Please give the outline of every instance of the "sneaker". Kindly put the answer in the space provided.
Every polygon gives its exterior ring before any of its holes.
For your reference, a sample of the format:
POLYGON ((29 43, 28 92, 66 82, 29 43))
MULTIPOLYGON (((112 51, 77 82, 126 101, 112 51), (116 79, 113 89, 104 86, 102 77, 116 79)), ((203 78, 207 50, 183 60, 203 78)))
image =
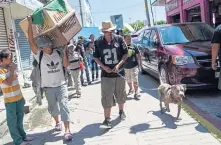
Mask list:
POLYGON ((62 125, 60 124, 56 124, 55 129, 55 131, 62 131, 62 125))
POLYGON ((119 113, 119 115, 120 119, 125 120, 126 119, 126 115, 124 111, 122 109, 119 113))
POLYGON ((137 93, 133 95, 135 96, 133 97, 137 100, 141 100, 139 99, 141 96, 141 95, 137 93))
POLYGON ((81 98, 81 94, 77 94, 77 98, 81 98))
POLYGON ((132 93, 135 92, 131 89, 130 88, 128 95, 134 94, 132 93))
POLYGON ((106 119, 105 119, 103 123, 102 123, 100 127, 106 129, 111 129, 112 128, 111 121, 106 119))
POLYGON ((21 145, 28 145, 28 142, 25 142, 25 141, 20 144, 21 145))

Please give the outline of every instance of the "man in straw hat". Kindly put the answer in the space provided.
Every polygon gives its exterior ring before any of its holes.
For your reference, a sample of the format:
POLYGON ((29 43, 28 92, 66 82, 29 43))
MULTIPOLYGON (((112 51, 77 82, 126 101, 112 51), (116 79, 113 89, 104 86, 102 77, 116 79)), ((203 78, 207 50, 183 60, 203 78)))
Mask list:
POLYGON ((94 58, 97 63, 98 64, 102 67, 101 80, 101 89, 102 99, 101 99, 104 110, 105 119, 101 127, 104 128, 111 128, 111 117, 110 119, 111 111, 111 107, 115 106, 115 98, 117 99, 116 100, 119 105, 119 116, 121 119, 125 119, 126 117, 124 110, 124 106, 127 97, 125 88, 124 71, 122 68, 123 63, 124 63, 127 58, 127 54, 128 52, 127 47, 122 37, 117 35, 113 34, 113 32, 116 28, 115 24, 114 26, 110 21, 106 21, 102 23, 102 27, 101 30, 104 34, 104 36, 102 36, 95 41, 95 47, 94 58))
POLYGON ((28 18, 29 25, 28 26, 28 40, 35 58, 39 64, 41 80, 41 87, 44 88, 46 97, 48 102, 48 110, 54 119, 56 123, 55 127, 55 131, 60 131, 62 130, 62 126, 59 119, 59 115, 61 115, 61 119, 64 123, 65 129, 64 139, 67 140, 72 140, 72 135, 70 132, 70 117, 69 112, 70 112, 67 105, 68 99, 68 90, 63 69, 63 67, 67 68, 68 66, 68 61, 66 53, 67 45, 63 46, 63 61, 62 59, 59 52, 58 51, 53 49, 52 47, 52 43, 51 39, 45 36, 44 37, 40 37, 36 40, 33 39, 32 22, 32 18, 30 15, 28 18))

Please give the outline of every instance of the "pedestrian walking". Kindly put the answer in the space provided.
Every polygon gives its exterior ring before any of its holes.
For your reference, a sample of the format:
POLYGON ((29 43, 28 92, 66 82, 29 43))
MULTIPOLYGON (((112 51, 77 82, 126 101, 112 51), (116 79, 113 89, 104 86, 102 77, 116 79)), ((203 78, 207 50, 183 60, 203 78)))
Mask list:
MULTIPOLYGON (((98 70, 98 66, 94 59, 93 55, 91 55, 91 63, 92 77, 92 81, 96 80, 95 79, 95 72, 96 74, 96 79, 98 79, 99 75, 98 70)), ((95 50, 94 43, 95 38, 93 34, 91 34, 89 38, 91 41, 89 45, 90 49, 91 47, 92 54, 93 54, 95 50)))
POLYGON ((68 47, 68 56, 69 64, 68 68, 70 69, 72 77, 74 82, 74 86, 76 91, 77 97, 80 98, 81 96, 81 89, 80 74, 81 76, 80 72, 81 70, 80 68, 80 64, 83 60, 83 59, 79 53, 79 52, 75 50, 75 46, 72 44, 71 43, 68 47))
POLYGON ((113 97, 113 95, 116 99, 116 100, 119 105, 119 116, 121 119, 125 119, 126 117, 124 110, 124 105, 126 101, 127 94, 126 93, 125 87, 126 83, 124 78, 120 77, 125 75, 124 69, 122 69, 122 67, 124 63, 127 58, 127 54, 128 52, 127 47, 123 39, 123 37, 116 35, 112 33, 116 28, 111 22, 107 21, 106 21, 102 23, 102 27, 101 31, 105 34, 102 36, 95 41, 95 47, 94 58, 97 63, 98 64, 102 67, 101 82, 101 91, 102 97, 101 99, 104 110, 105 119, 101 127, 107 128, 111 128, 111 117, 110 119, 111 112, 111 108, 115 105, 115 101, 113 97))
POLYGON ((134 98, 136 99, 139 99, 140 96, 139 91, 139 86, 138 77, 139 71, 141 67, 141 56, 139 50, 136 45, 132 43, 131 39, 131 35, 124 35, 124 39, 128 48, 128 57, 124 65, 125 70, 125 74, 127 82, 129 87, 129 91, 128 95, 133 94, 135 90, 134 98))
POLYGON ((11 52, 7 49, 3 49, 0 53, 0 84, 4 99, 6 111, 6 117, 7 123, 9 130, 11 136, 15 145, 27 145, 29 140, 30 141, 34 139, 33 137, 27 137, 26 133, 24 130, 23 123, 24 113, 24 109, 25 101, 22 94, 18 80, 18 76, 16 72, 16 67, 12 60, 13 57, 11 52))
POLYGON ((67 68, 68 66, 68 60, 66 54, 67 45, 63 46, 63 60, 59 51, 52 48, 52 44, 51 39, 50 39, 46 36, 38 37, 36 41, 33 38, 32 22, 32 18, 30 15, 28 18, 29 25, 28 26, 28 40, 31 47, 32 52, 39 65, 40 70, 41 82, 41 87, 44 88, 46 98, 48 102, 48 110, 54 119, 56 123, 55 127, 55 131, 60 131, 62 130, 62 126, 60 122, 59 115, 61 115, 61 119, 64 123, 65 129, 64 139, 66 140, 70 140, 72 139, 72 135, 70 131, 70 121, 69 109, 67 105, 68 99, 68 89, 67 84, 65 78, 64 68, 63 67, 67 68))
POLYGON ((83 59, 85 69, 81 69, 81 82, 82 86, 86 86, 91 84, 89 73, 89 69, 86 56, 85 54, 84 43, 83 45, 84 41, 84 38, 81 36, 78 37, 78 42, 76 47, 76 51, 78 51, 81 55, 83 59), (84 71, 86 72, 87 84, 84 83, 84 71))

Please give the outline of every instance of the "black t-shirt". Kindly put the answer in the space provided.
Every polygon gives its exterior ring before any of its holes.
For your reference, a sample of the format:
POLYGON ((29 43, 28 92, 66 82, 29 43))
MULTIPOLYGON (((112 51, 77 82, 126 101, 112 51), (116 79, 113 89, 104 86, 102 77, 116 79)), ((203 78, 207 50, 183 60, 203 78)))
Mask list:
MULTIPOLYGON (((220 25, 215 29, 214 33, 211 43, 216 43, 220 44, 221 47, 221 25, 220 25)), ((221 56, 221 52, 219 49, 219 56, 221 56)))
POLYGON ((128 50, 128 51, 132 51, 132 55, 129 57, 127 59, 124 65, 124 68, 129 69, 133 68, 137 66, 138 66, 138 61, 136 55, 139 54, 139 51, 136 45, 132 44, 128 45, 127 44, 128 50))
MULTIPOLYGON (((128 53, 128 50, 126 45, 124 41, 123 42, 123 37, 113 34, 112 37, 111 43, 107 44, 109 43, 105 40, 104 36, 102 36, 95 41, 95 46, 94 57, 100 59, 103 64, 111 69, 115 69, 114 68, 122 59, 124 55, 128 53)), ((118 77, 120 76, 116 73, 108 73, 103 70, 102 71, 102 77, 118 77)), ((121 67, 120 70, 120 74, 124 76, 124 71, 121 67)))

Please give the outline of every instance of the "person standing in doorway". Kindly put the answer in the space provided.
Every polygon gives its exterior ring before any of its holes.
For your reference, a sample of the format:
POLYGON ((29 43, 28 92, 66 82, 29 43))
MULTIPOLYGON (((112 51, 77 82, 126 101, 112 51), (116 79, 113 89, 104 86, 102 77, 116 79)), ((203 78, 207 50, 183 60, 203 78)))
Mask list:
POLYGON ((129 86, 129 95, 134 93, 133 92, 135 91, 134 97, 135 99, 139 99, 140 96, 139 91, 138 74, 141 67, 141 56, 139 51, 136 45, 134 45, 131 41, 131 36, 129 35, 124 35, 124 39, 127 45, 128 49, 128 58, 125 63, 124 66, 125 70, 125 74, 127 81, 127 82, 129 86), (134 86, 134 91, 133 89, 134 86))
POLYGON ((126 44, 124 42, 123 37, 119 36, 116 35, 112 33, 116 28, 110 21, 106 21, 102 23, 102 27, 101 31, 105 34, 102 36, 95 41, 95 47, 94 58, 96 62, 100 65, 102 69, 101 80, 101 90, 102 100, 101 98, 103 109, 104 107, 104 113, 105 119, 101 126, 103 128, 111 128, 111 117, 110 119, 111 112, 111 108, 116 105, 115 104, 114 98, 115 96, 117 102, 119 105, 119 116, 121 119, 125 119, 126 117, 124 110, 124 105, 126 101, 127 96, 125 88, 126 84, 124 77, 123 77, 125 73, 123 68, 122 67, 124 63, 127 58, 127 54, 128 52, 126 44))
POLYGON ((68 99, 68 89, 67 84, 65 78, 64 69, 63 67, 67 68, 68 66, 68 61, 66 53, 67 51, 67 45, 63 46, 63 58, 62 60, 61 55, 58 50, 53 49, 52 47, 52 43, 51 39, 46 36, 38 37, 35 41, 33 37, 32 22, 32 17, 28 15, 28 23, 29 21, 28 30, 28 39, 32 52, 33 53, 35 58, 39 65, 40 70, 41 82, 41 87, 44 88, 46 98, 48 102, 48 110, 54 119, 56 123, 55 127, 55 131, 62 131, 62 126, 60 122, 59 116, 61 113, 61 119, 64 123, 65 129, 64 139, 68 141, 68 140, 72 140, 72 135, 70 132, 70 113, 69 109, 67 105, 68 99))
POLYGON ((82 58, 83 58, 83 62, 84 62, 85 69, 81 69, 81 82, 82 86, 86 86, 91 84, 89 73, 89 69, 86 56, 85 53, 84 43, 84 39, 83 36, 79 36, 78 38, 78 42, 75 50, 79 52, 80 53, 82 58), (86 71, 86 74, 87 82, 85 85, 84 80, 84 71, 86 71))
MULTIPOLYGON (((97 80, 99 76, 98 71, 98 66, 93 57, 93 56, 92 54, 91 62, 92 75, 92 79, 94 82, 95 76, 95 72, 96 74, 96 78, 97 80)), ((91 34, 89 38, 91 40, 89 44, 89 46, 91 49, 92 53, 93 54, 95 50, 94 46, 94 42, 95 38, 93 34, 91 34)))

